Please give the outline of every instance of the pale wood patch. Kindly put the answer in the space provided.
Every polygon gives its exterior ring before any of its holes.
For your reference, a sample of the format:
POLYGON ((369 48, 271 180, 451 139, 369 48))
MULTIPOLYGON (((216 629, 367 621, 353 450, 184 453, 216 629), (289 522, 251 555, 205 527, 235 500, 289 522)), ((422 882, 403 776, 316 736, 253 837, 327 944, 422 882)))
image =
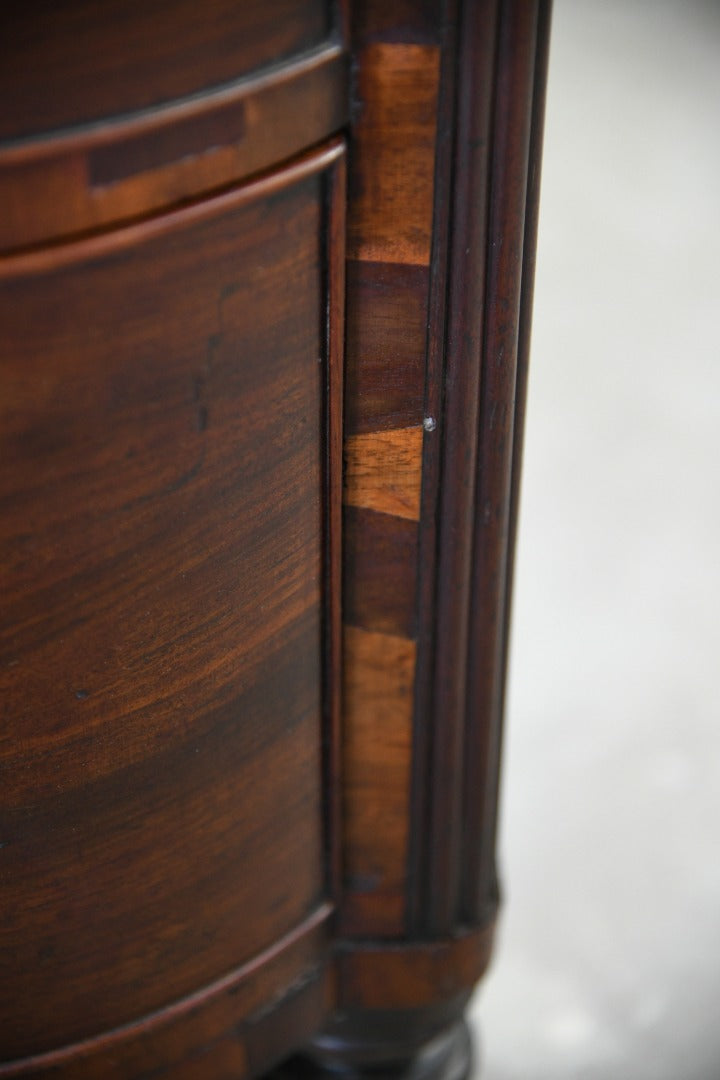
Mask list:
POLYGON ((364 106, 355 128, 357 184, 348 219, 348 255, 356 259, 429 265, 431 244, 437 114, 440 67, 440 50, 437 46, 382 43, 369 46, 364 50, 359 77, 359 94, 364 106))
POLYGON ((348 436, 345 442, 345 460, 343 501, 347 505, 369 509, 412 520, 420 520, 420 508, 423 430, 422 425, 399 429, 348 436))

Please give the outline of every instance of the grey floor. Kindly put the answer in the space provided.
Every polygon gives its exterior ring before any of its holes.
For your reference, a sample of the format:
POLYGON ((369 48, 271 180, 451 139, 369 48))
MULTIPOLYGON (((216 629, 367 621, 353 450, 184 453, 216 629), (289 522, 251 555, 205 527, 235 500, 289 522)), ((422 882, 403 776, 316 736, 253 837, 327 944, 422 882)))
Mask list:
POLYGON ((501 843, 506 900, 494 966, 474 1002, 473 1017, 481 1032, 483 1080, 717 1080, 720 1076, 720 166, 720 3, 556 0, 551 56, 533 350, 503 795, 501 843))

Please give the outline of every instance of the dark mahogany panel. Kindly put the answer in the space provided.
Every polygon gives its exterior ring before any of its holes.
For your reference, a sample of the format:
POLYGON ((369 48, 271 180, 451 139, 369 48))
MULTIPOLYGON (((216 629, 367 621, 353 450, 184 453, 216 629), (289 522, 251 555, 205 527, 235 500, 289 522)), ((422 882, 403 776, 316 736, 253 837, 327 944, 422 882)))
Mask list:
POLYGON ((211 91, 176 101, 166 107, 131 113, 121 120, 72 128, 59 135, 53 134, 0 145, 0 249, 7 253, 129 221, 221 189, 287 161, 336 134, 347 120, 347 61, 339 42, 330 42, 306 55, 211 91))
POLYGON ((267 65, 295 56, 320 44, 333 28, 329 0, 151 0, 5 0, 2 9, 2 39, 0 45, 0 140, 21 138, 157 106, 232 81, 267 65))
POLYGON ((412 639, 415 629, 415 616, 413 587, 417 566, 417 522, 369 509, 346 506, 343 514, 344 528, 343 616, 345 624, 412 639))
POLYGON ((309 916, 327 893, 322 804, 323 653, 327 646, 327 390, 328 172, 339 151, 336 147, 272 178, 199 206, 106 237, 0 263, 0 381, 0 699, 4 716, 0 749, 0 1061, 18 1058, 96 1035, 173 1003, 251 959, 309 916))
POLYGON ((355 260, 349 262, 347 272, 348 308, 347 315, 345 436, 422 424, 425 387, 425 359, 427 323, 428 271, 427 267, 398 263, 377 263, 355 260))

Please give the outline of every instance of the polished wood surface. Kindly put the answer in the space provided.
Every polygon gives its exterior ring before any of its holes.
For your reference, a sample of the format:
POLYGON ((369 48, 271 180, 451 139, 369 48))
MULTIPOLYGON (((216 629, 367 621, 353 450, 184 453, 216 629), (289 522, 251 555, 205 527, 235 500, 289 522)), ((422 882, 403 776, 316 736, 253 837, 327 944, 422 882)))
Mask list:
POLYGON ((5 0, 2 13, 2 64, 0 68, 0 141, 23 140, 76 126, 116 119, 137 111, 150 109, 215 88, 320 45, 332 31, 335 17, 327 0, 208 0, 200 6, 192 0, 163 0, 151 4, 141 0, 77 0, 53 4, 42 0, 5 0))
POLYGON ((371 41, 358 50, 359 65, 357 91, 362 107, 355 128, 357 153, 351 179, 352 204, 348 222, 348 254, 351 259, 428 266, 430 257, 437 96, 439 76, 439 51, 438 47, 394 42, 371 41))
POLYGON ((405 903, 405 875, 396 853, 407 849, 409 824, 407 809, 411 759, 413 687, 416 653, 414 642, 404 637, 347 626, 344 631, 343 820, 344 881, 343 928, 346 934, 364 936, 371 925, 376 934, 389 933, 402 920, 405 903), (350 876, 362 872, 364 877, 350 876))
POLYGON ((345 443, 345 471, 344 505, 360 507, 416 521, 420 517, 422 424, 420 426, 348 436, 345 443))
POLYGON ((489 963, 493 939, 492 927, 459 932, 451 939, 435 941, 400 942, 382 945, 361 943, 344 945, 339 954, 339 963, 342 974, 341 1000, 343 1007, 382 1010, 400 1009, 405 1010, 435 1005, 440 998, 449 999, 467 992, 472 988, 489 963))
POLYGON ((422 425, 425 389, 425 359, 429 278, 429 267, 401 264, 380 263, 349 259, 347 269, 346 389, 344 425, 347 438, 358 434, 422 425))
POLYGON ((352 41, 357 66, 354 141, 349 173, 345 447, 344 580, 343 618, 347 627, 364 633, 364 649, 346 649, 344 664, 346 685, 364 687, 362 712, 355 707, 356 694, 348 696, 344 713, 345 744, 351 746, 353 761, 373 761, 383 745, 393 763, 391 770, 366 770, 362 787, 345 787, 345 817, 347 836, 343 927, 359 936, 402 936, 407 927, 412 740, 417 626, 416 605, 427 334, 440 57, 440 11, 422 29, 426 40, 417 40, 419 12, 411 7, 392 19, 376 5, 359 5, 353 10, 352 41), (369 804, 376 821, 406 819, 403 828, 366 829, 369 804), (391 494, 399 469, 404 479, 399 500, 391 494), (404 657, 400 674, 396 668, 398 651, 404 657), (351 840, 362 830, 363 844, 351 840))
POLYGON ((345 99, 346 59, 339 44, 331 41, 310 54, 256 75, 158 109, 124 116, 105 126, 78 127, 44 138, 0 144, 0 196, 6 212, 0 217, 0 250, 16 250, 75 233, 93 231, 223 187, 275 165, 330 136, 345 123, 347 108, 345 99))
POLYGON ((252 958, 309 916, 327 894, 321 744, 330 706, 323 701, 324 633, 331 633, 326 587, 331 490, 323 450, 337 393, 323 335, 327 264, 321 246, 330 171, 343 151, 340 144, 253 186, 106 237, 6 260, 2 265, 2 426, 3 704, 13 724, 3 748, 2 847, 3 899, 0 1045, 6 1058, 20 1058, 99 1035, 197 991, 252 958))
POLYGON ((250 1080, 297 1052, 277 1076, 378 1075, 444 1080, 470 1067, 462 1011, 490 956, 498 897, 494 845, 504 680, 525 391, 549 8, 546 0, 310 0, 210 4, 12 0, 0 44, 0 422, 0 705, 0 1076, 70 1080, 250 1080))
POLYGON ((334 972, 330 962, 330 905, 323 905, 301 924, 246 964, 185 998, 97 1038, 0 1066, 0 1076, 48 1080, 59 1077, 75 1080, 126 1080, 130 1078, 160 1076, 180 1080, 203 1080, 208 1076, 225 1080, 256 1076, 304 1042, 309 1032, 319 1029, 334 1005, 334 972))
MULTIPOLYGON (((346 374, 346 446, 344 620, 354 633, 371 634, 373 650, 345 652, 346 683, 363 686, 368 703, 359 716, 345 711, 345 739, 354 759, 372 761, 378 744, 387 746, 382 768, 361 772, 363 784, 346 791, 346 827, 369 816, 364 804, 383 808, 383 821, 396 821, 405 802, 409 830, 376 829, 348 858, 342 918, 346 936, 357 940, 357 957, 377 956, 367 967, 339 969, 339 994, 344 1006, 310 1045, 312 1060, 324 1070, 395 1059, 420 1062, 435 1035, 453 1030, 471 987, 487 963, 499 898, 494 847, 502 708, 532 284, 531 267, 550 6, 487 0, 480 3, 361 5, 354 12, 352 45, 357 67, 350 162, 346 374), (410 515, 374 483, 381 435, 420 430, 413 463, 404 444, 403 473, 421 472, 419 513, 410 515), (410 953, 423 940, 451 950, 425 980, 410 953), (389 643, 406 640, 414 678, 389 679, 398 650, 389 643), (405 74, 423 59, 423 75, 405 81, 405 74), (411 741, 400 738, 411 705, 411 741), (397 882, 401 882, 405 903, 396 901, 397 882), (462 978, 449 974, 456 962, 462 978), (356 998, 350 987, 366 987, 356 998)), ((454 1069, 449 1047, 443 1068, 454 1069)))

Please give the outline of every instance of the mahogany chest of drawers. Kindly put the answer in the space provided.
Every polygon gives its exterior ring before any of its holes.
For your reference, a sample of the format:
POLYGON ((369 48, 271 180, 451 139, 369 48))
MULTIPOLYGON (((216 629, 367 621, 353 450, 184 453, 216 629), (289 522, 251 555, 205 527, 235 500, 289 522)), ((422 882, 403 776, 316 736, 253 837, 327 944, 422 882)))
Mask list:
POLYGON ((284 1076, 330 1073, 461 1077, 469 1063, 462 1008, 488 961, 498 899, 494 847, 503 688, 530 317, 548 10, 543 0, 206 0, 8 1, 0 18, 0 705, 0 1077, 122 1080, 254 1077, 283 1064, 284 1076))

